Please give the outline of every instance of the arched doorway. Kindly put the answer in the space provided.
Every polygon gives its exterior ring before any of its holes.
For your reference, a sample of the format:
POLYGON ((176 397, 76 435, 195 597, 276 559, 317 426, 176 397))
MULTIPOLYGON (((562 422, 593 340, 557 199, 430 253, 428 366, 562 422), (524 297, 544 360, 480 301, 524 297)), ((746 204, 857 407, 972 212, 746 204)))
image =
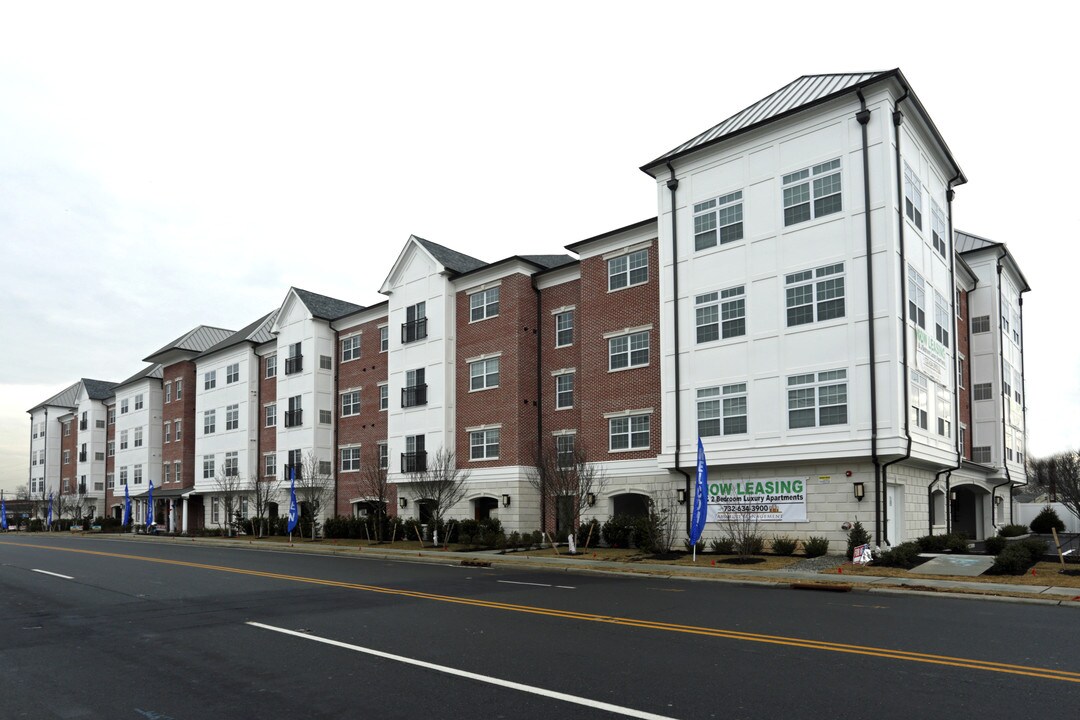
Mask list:
POLYGON ((969 539, 981 539, 986 535, 985 520, 985 509, 988 496, 987 491, 973 484, 953 486, 951 503, 952 519, 952 533, 964 533, 969 539))
POLYGON ((490 519, 493 510, 497 510, 498 506, 498 499, 491 497, 481 497, 473 500, 474 516, 475 521, 490 519))
POLYGON ((612 497, 612 515, 626 515, 636 517, 647 517, 650 512, 651 499, 648 495, 637 493, 624 493, 612 497))

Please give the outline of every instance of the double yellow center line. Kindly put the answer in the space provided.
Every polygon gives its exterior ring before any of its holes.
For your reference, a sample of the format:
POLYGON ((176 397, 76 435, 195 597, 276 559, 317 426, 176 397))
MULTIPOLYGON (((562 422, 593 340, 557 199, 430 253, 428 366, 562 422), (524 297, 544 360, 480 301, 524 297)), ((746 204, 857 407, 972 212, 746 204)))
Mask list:
POLYGON ((145 557, 135 555, 22 543, 0 543, 9 545, 161 564, 360 591, 498 610, 653 630, 850 654, 1017 675, 1052 680, 1080 683, 1080 673, 1069 671, 875 647, 755 633, 554 609, 354 583, 185 561, 145 557))

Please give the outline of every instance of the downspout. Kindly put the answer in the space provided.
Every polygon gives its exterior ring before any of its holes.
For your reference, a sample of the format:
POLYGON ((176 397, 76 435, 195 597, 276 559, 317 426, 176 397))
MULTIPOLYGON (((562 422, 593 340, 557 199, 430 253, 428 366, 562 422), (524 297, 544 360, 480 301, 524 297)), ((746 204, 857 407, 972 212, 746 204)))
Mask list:
MULTIPOLYGON (((949 245, 950 303, 952 307, 953 333, 953 363, 952 382, 956 388, 953 394, 953 430, 955 441, 954 445, 956 453, 955 465, 937 472, 934 480, 928 487, 929 512, 932 514, 933 488, 940 479, 942 474, 946 474, 946 500, 945 504, 946 526, 946 534, 950 534, 951 524, 951 504, 948 499, 951 485, 951 473, 960 468, 962 463, 962 451, 959 438, 959 390, 958 373, 959 335, 960 325, 957 321, 957 309, 955 305, 957 296, 955 270, 955 251, 953 245, 953 227, 952 204, 955 193, 952 185, 961 177, 959 173, 948 182, 946 195, 948 223, 947 228, 949 245)), ((930 530, 932 534, 932 524, 930 530)))
MULTIPOLYGON (((45 443, 44 447, 46 464, 43 468, 43 484, 41 492, 42 497, 42 501, 44 501, 45 495, 45 489, 48 483, 48 432, 49 428, 48 421, 48 407, 45 407, 45 443)), ((32 494, 28 496, 33 498, 32 494)))
POLYGON ((861 90, 857 90, 857 94, 861 107, 855 117, 861 127, 863 169, 866 267, 868 331, 871 443, 871 458, 874 466, 875 508, 875 519, 876 529, 880 538, 881 519, 880 515, 882 488, 882 469, 878 455, 877 416, 875 316, 872 259, 872 234, 870 172, 868 150, 868 127, 871 111, 867 109, 865 98, 861 90))
MULTIPOLYGON (((338 361, 334 363, 334 392, 335 410, 334 415, 338 417, 333 427, 333 434, 332 449, 334 462, 332 466, 335 470, 333 516, 337 517, 339 513, 338 506, 338 498, 340 474, 340 450, 338 446, 341 402, 338 395, 339 389, 339 374, 338 370, 341 354, 340 334, 335 332, 335 351, 338 361)), ((256 390, 257 398, 261 400, 258 396, 258 390, 256 390)), ((258 456, 257 463, 262 457, 258 456)), ((261 410, 261 405, 256 406, 261 410)))
MULTIPOLYGON (((1007 450, 1006 443, 1006 403, 1012 399, 1004 394, 1005 375, 1003 310, 1002 275, 1003 268, 1002 261, 1008 251, 1003 246, 1001 252, 996 261, 998 297, 997 309, 999 330, 998 334, 1000 349, 999 355, 1000 365, 1000 383, 999 390, 1002 400, 1000 406, 1002 413, 1001 424, 1002 446, 1002 464, 1005 474, 1006 482, 1011 486, 1011 475, 1006 457, 1007 450)), ((997 528, 995 511, 992 504, 991 511, 992 527, 997 528)))
POLYGON ((32 457, 31 461, 28 465, 28 479, 27 492, 29 497, 31 483, 33 479, 33 468, 35 464, 33 461, 36 451, 33 447, 33 439, 35 439, 35 427, 34 416, 31 410, 30 414, 31 416, 31 438, 30 445, 32 457))
POLYGON ((891 465, 909 459, 911 454, 912 438, 910 431, 910 370, 908 362, 908 332, 907 313, 908 309, 907 286, 907 266, 906 262, 903 182, 901 166, 900 128, 903 121, 903 115, 899 108, 900 104, 909 96, 909 89, 903 86, 904 92, 895 103, 893 115, 895 148, 897 208, 899 223, 900 276, 902 331, 901 339, 902 343, 901 361, 903 366, 903 411, 906 448, 904 455, 882 465, 882 485, 878 497, 878 525, 877 530, 878 546, 883 539, 886 545, 890 544, 887 534, 888 511, 887 506, 887 468, 891 465))
POLYGON ((1007 485, 1011 485, 1011 480, 1007 478, 1006 480, 1001 483, 994 486, 991 493, 992 500, 991 503, 991 516, 992 526, 995 530, 999 527, 996 522, 996 512, 995 508, 996 502, 996 493, 998 489, 1007 485))
MULTIPOLYGON (((542 368, 541 293, 534 273, 531 277, 531 286, 534 292, 536 304, 535 321, 536 349, 536 386, 537 390, 536 411, 536 456, 538 464, 542 462, 543 444, 543 431, 542 427, 543 407, 542 399, 543 395, 542 368)), ((546 472, 539 472, 540 486, 540 525, 542 530, 546 531, 546 490, 544 484, 546 472)))
POLYGON ((692 496, 690 474, 680 467, 681 420, 680 343, 678 264, 677 224, 676 219, 676 193, 679 183, 671 163, 667 162, 669 177, 666 184, 670 194, 672 270, 673 304, 673 339, 675 399, 674 406, 675 421, 674 466, 675 470, 684 476, 684 486, 686 501, 685 519, 687 531, 690 532, 692 504, 689 500, 692 496))
MULTIPOLYGON (((1027 289, 1020 290, 1019 301, 1020 341, 1021 381, 1021 389, 1022 401, 1021 405, 1024 439, 1025 465, 1025 486, 1029 483, 1026 472, 1027 443, 1026 432, 1026 402, 1027 398, 1026 391, 1026 382, 1024 358, 1024 330, 1023 307, 1023 294, 1027 289)), ((1010 491, 1010 522, 1013 522, 1015 507, 1014 494, 1010 491)))

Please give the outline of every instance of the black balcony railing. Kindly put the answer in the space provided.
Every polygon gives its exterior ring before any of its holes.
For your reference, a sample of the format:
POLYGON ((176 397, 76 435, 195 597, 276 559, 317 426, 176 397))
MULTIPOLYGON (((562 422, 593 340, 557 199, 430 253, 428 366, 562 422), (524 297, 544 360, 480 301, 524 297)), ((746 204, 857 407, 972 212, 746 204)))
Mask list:
POLYGON ((427 337, 427 318, 421 318, 416 320, 403 323, 401 327, 402 335, 401 339, 402 343, 410 343, 427 337))
POLYGON ((301 372, 303 368, 303 356, 301 355, 286 358, 285 365, 285 374, 287 375, 301 372))
POLYGON ((285 412, 285 421, 284 423, 285 427, 294 427, 302 425, 303 419, 303 412, 301 408, 296 410, 288 411, 285 412))
POLYGON ((402 388, 401 405, 403 408, 427 404, 427 384, 411 386, 402 388))
POLYGON ((79 453, 78 458, 79 462, 83 463, 87 461, 87 452, 84 451, 79 453))
POLYGON ((401 453, 401 473, 413 473, 426 471, 426 459, 427 453, 423 451, 411 453, 401 453))
POLYGON ((78 486, 78 493, 81 495, 85 495, 87 491, 87 487, 85 483, 80 483, 78 486))

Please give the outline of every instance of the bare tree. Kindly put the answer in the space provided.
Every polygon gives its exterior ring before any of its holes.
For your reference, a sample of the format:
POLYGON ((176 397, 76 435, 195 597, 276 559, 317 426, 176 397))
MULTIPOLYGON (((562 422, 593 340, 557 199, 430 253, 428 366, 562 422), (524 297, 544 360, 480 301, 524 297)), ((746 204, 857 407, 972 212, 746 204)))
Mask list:
POLYGON ((319 519, 334 489, 334 481, 331 462, 320 459, 314 451, 307 451, 302 458, 301 466, 297 470, 295 487, 299 503, 306 503, 312 515, 311 539, 315 540, 320 524, 319 519))
POLYGON ((683 532, 685 527, 683 514, 681 513, 675 490, 670 488, 658 492, 653 499, 652 511, 654 528, 654 553, 665 553, 670 552, 677 539, 683 532))
POLYGON ((1074 451, 1067 451, 1047 458, 1037 459, 1029 458, 1027 468, 1029 477, 1033 483, 1048 494, 1050 500, 1060 502, 1076 517, 1080 519, 1080 454, 1074 451))
POLYGON ((357 496, 371 503, 374 507, 375 523, 374 533, 376 541, 382 541, 381 536, 389 500, 390 483, 388 481, 388 469, 381 465, 378 446, 372 446, 369 452, 362 456, 359 472, 351 475, 348 487, 357 496))
POLYGON ((589 506, 589 500, 602 493, 607 484, 606 474, 598 465, 586 461, 586 447, 572 440, 561 448, 554 442, 539 449, 534 465, 529 470, 527 476, 529 483, 548 502, 554 503, 558 527, 568 529, 571 533, 575 529, 582 510, 589 506))
POLYGON ((245 482, 236 468, 224 466, 217 469, 213 479, 215 495, 219 498, 223 504, 225 523, 224 533, 228 536, 233 535, 233 518, 240 498, 244 493, 245 482))
POLYGON ((761 552, 764 541, 760 531, 760 515, 752 512, 732 510, 733 511, 722 511, 718 518, 723 532, 733 543, 735 553, 741 561, 761 552))
POLYGON ((256 479, 252 488, 252 496, 254 507, 255 520, 258 536, 262 537, 269 533, 268 526, 268 519, 270 506, 279 492, 283 482, 280 477, 273 475, 256 479))
POLYGON ((439 449, 426 464, 426 469, 410 473, 410 485, 418 499, 430 503, 436 527, 441 525, 445 515, 450 509, 464 498, 467 492, 467 482, 471 473, 457 468, 455 454, 452 450, 439 449))

